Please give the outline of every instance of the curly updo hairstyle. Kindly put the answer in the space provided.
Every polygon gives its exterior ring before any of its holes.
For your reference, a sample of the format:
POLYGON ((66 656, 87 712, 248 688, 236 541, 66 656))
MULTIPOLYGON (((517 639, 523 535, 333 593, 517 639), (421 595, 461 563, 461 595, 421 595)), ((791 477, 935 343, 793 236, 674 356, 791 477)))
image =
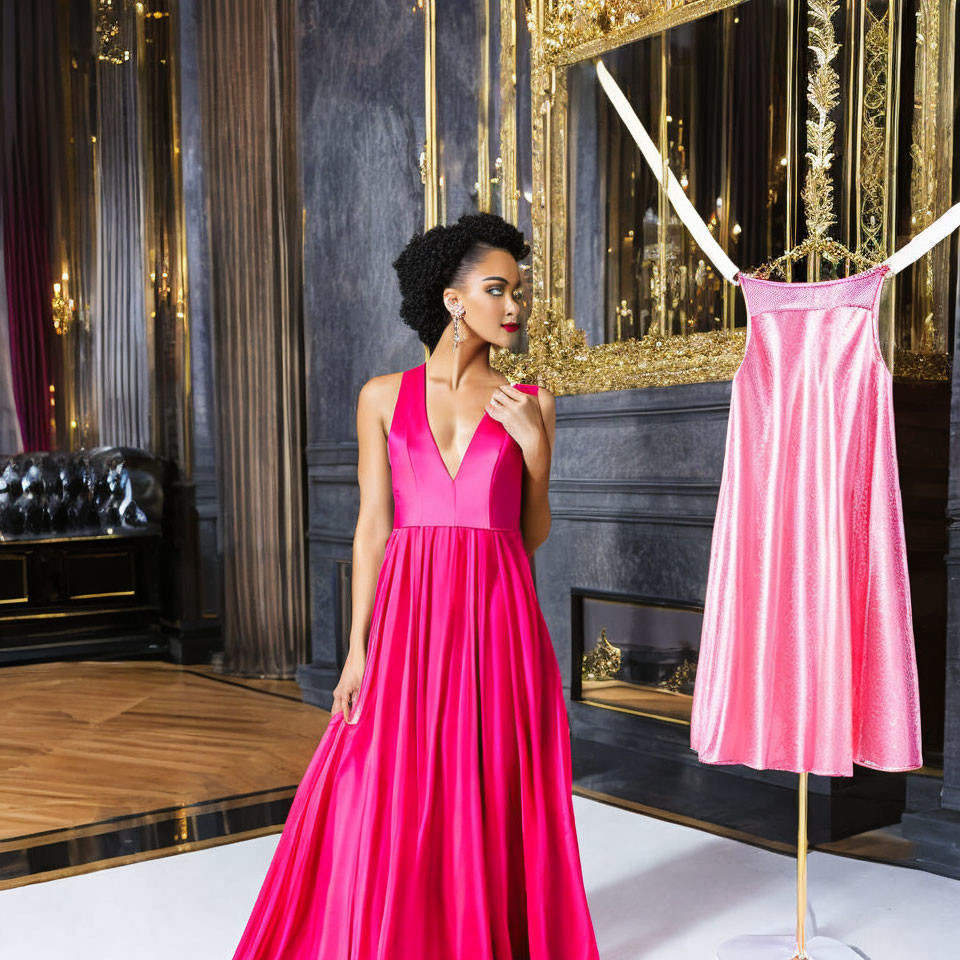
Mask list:
POLYGON ((402 300, 400 315, 432 352, 451 317, 443 303, 442 294, 445 288, 462 283, 469 271, 492 249, 503 249, 520 261, 529 255, 530 247, 525 243, 523 233, 499 216, 491 213, 463 214, 455 224, 435 226, 424 233, 416 233, 393 263, 398 276, 402 300))

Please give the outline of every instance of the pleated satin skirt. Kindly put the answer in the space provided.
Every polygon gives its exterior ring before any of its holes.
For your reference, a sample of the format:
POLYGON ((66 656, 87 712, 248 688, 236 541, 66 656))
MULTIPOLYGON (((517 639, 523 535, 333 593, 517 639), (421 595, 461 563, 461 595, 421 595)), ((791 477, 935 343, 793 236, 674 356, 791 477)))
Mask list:
POLYGON ((234 960, 588 960, 599 957, 584 891, 572 806, 569 731, 558 664, 537 599, 519 531, 456 526, 408 526, 394 529, 388 540, 375 597, 364 676, 349 725, 339 713, 329 725, 300 784, 279 843, 234 960))

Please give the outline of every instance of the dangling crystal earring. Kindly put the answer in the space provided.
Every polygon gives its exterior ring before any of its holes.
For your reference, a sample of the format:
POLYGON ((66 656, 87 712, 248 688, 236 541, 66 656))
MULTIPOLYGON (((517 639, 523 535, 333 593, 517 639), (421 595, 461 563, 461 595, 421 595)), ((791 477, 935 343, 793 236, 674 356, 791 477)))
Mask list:
POLYGON ((454 350, 463 339, 460 332, 460 321, 465 317, 465 311, 462 305, 453 313, 454 326, 453 343, 454 350))

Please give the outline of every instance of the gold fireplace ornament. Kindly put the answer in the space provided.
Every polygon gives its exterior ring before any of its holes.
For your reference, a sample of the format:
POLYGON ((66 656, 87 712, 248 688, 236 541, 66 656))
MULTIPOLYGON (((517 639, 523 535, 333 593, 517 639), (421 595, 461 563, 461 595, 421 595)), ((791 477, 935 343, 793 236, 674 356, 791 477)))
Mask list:
POLYGON ((584 653, 582 659, 582 680, 608 680, 615 679, 621 667, 622 653, 620 649, 610 643, 605 628, 601 632, 598 641, 590 651, 584 653))

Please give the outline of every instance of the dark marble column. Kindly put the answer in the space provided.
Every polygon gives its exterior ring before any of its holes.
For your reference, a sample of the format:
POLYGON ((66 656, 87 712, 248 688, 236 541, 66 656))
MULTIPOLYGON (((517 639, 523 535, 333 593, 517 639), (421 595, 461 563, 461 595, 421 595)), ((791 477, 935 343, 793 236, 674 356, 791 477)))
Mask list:
POLYGON ((947 573, 947 613, 944 751, 942 784, 935 778, 914 778, 911 782, 915 795, 911 810, 903 818, 903 833, 917 844, 919 858, 938 871, 960 878, 960 365, 956 360, 960 346, 960 296, 955 292, 954 341, 950 407, 950 461, 947 510, 947 550, 945 558, 947 573))
POLYGON ((212 266, 210 258, 202 141, 203 134, 199 80, 199 48, 201 8, 200 0, 179 0, 177 25, 182 182, 186 240, 190 345, 192 461, 189 476, 182 470, 173 485, 176 503, 171 519, 174 556, 171 581, 171 618, 177 625, 171 639, 171 653, 180 661, 204 660, 219 643, 220 580, 220 554, 217 535, 218 498, 214 404, 215 391, 211 325, 210 280, 212 266))

